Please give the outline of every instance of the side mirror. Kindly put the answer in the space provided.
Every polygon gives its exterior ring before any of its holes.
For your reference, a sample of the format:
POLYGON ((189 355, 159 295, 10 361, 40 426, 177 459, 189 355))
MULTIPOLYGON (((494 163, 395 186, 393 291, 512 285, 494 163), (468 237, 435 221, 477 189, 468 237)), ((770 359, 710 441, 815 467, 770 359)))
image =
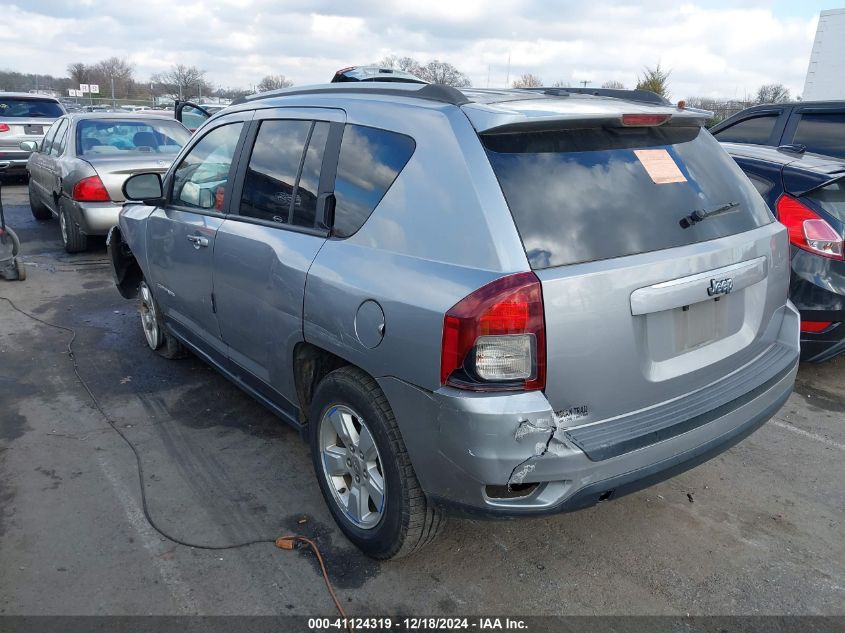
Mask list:
POLYGON ((141 173, 130 176, 124 183, 122 187, 122 191, 124 196, 127 201, 139 201, 152 206, 160 204, 163 200, 163 188, 160 174, 156 173, 141 173))
POLYGON ((27 140, 29 141, 24 141, 20 142, 19 147, 20 149, 25 151, 32 152, 38 151, 39 146, 37 141, 31 141, 27 140))

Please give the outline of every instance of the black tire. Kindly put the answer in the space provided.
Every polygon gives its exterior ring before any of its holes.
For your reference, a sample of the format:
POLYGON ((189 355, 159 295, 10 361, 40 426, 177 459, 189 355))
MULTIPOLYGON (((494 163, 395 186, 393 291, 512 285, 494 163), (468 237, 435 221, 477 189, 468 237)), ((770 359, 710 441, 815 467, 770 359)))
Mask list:
POLYGON ((318 384, 311 406, 309 426, 309 437, 313 464, 323 496, 335 520, 348 539, 367 555, 379 559, 397 558, 414 553, 435 538, 444 521, 441 512, 429 502, 419 484, 391 408, 385 396, 374 379, 356 367, 346 366, 331 372, 318 384), (324 469, 320 444, 320 420, 336 405, 343 405, 355 411, 365 420, 380 455, 386 491, 384 507, 379 523, 368 529, 359 528, 348 518, 334 497, 324 469))
POLYGON ((65 206, 60 203, 59 210, 60 232, 66 253, 76 253, 86 251, 88 245, 87 238, 73 218, 67 211, 65 206))
POLYGON ((142 327, 148 346, 161 356, 168 359, 180 359, 187 356, 187 350, 168 330, 163 319, 161 310, 146 280, 142 279, 139 290, 139 310, 141 315, 142 327), (155 334, 152 333, 152 328, 148 330, 146 322, 155 322, 155 334), (150 312, 149 305, 153 308, 150 312), (149 320, 145 320, 146 314, 149 320))
POLYGON ((31 179, 28 186, 29 202, 32 214, 37 221, 46 221, 52 219, 53 215, 49 208, 37 199, 33 191, 33 187, 31 179))

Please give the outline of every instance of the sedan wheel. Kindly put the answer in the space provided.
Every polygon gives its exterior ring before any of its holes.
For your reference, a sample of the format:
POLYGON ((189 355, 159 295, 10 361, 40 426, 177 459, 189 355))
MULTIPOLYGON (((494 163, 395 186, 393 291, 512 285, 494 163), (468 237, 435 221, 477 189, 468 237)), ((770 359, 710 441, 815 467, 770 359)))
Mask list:
POLYGON ((383 515, 385 500, 385 480, 381 457, 370 430, 362 416, 347 406, 337 405, 329 408, 319 423, 320 450, 323 474, 335 501, 351 523, 360 529, 368 530, 377 526, 383 515))

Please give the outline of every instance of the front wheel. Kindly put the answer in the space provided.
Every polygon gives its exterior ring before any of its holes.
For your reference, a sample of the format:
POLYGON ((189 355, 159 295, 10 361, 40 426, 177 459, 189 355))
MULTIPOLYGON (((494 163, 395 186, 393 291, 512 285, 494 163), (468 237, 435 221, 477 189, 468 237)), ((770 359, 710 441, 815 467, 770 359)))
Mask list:
POLYGON ((150 348, 165 358, 172 359, 183 358, 186 354, 185 350, 180 342, 173 337, 166 329, 157 303, 146 281, 142 280, 139 286, 140 310, 141 323, 146 341, 150 348))
POLYGON ((322 493, 336 522, 347 537, 368 556, 381 559, 397 558, 414 552, 435 538, 442 523, 441 513, 429 503, 419 484, 389 403, 374 379, 358 368, 344 367, 327 375, 317 387, 312 404, 309 426, 312 459, 322 493))

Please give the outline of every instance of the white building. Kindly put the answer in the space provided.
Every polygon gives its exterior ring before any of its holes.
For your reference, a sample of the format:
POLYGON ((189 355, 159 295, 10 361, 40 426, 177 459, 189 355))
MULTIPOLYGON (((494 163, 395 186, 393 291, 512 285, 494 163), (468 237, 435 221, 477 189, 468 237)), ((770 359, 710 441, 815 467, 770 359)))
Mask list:
POLYGON ((802 96, 802 100, 845 100, 845 8, 821 11, 802 96))

